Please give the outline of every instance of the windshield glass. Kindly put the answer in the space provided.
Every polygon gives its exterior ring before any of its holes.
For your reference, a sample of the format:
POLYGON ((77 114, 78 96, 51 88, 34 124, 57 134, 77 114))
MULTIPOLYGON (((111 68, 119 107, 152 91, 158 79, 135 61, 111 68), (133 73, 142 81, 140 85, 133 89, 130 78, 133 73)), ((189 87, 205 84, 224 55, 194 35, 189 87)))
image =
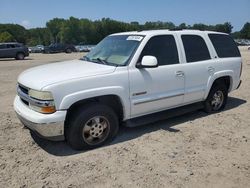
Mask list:
POLYGON ((105 38, 94 48, 83 58, 85 60, 104 64, 118 66, 122 66, 126 65, 135 51, 139 45, 143 38, 143 36, 135 35, 116 35, 114 36, 109 36, 105 38))

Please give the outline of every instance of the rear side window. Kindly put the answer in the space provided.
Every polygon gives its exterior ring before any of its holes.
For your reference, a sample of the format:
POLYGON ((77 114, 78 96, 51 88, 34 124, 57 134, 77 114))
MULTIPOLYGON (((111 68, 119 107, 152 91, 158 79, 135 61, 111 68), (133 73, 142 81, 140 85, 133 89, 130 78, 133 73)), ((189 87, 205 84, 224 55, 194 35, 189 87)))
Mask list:
POLYGON ((178 52, 174 36, 172 35, 162 35, 158 36, 155 36, 150 39, 145 46, 141 54, 139 61, 141 61, 143 56, 150 55, 150 56, 154 56, 157 58, 158 64, 159 66, 166 65, 175 64, 179 63, 178 52))
POLYGON ((15 44, 15 47, 22 47, 22 44, 15 44))
POLYGON ((219 34, 208 34, 209 37, 217 53, 218 57, 224 58, 227 57, 240 57, 240 53, 238 48, 237 46, 231 37, 227 35, 219 34))
POLYGON ((187 62, 194 62, 206 60, 211 59, 210 54, 208 50, 207 46, 204 40, 201 36, 195 35, 183 35, 181 36, 184 47, 187 62))

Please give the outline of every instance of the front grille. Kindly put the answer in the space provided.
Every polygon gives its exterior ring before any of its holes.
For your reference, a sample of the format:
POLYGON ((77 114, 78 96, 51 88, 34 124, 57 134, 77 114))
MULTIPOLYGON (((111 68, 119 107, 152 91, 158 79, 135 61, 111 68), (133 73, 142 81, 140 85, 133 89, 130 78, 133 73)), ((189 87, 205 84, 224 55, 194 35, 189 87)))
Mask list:
POLYGON ((18 87, 22 90, 21 91, 28 95, 28 88, 25 87, 19 84, 18 83, 18 87))
POLYGON ((29 105, 28 101, 25 100, 21 98, 21 100, 25 105, 29 106, 29 105))
MULTIPOLYGON (((23 93, 28 96, 28 91, 29 89, 19 84, 18 85, 17 91, 18 90, 19 90, 23 93)), ((21 100, 25 105, 29 106, 29 103, 26 98, 23 97, 18 93, 21 100)))

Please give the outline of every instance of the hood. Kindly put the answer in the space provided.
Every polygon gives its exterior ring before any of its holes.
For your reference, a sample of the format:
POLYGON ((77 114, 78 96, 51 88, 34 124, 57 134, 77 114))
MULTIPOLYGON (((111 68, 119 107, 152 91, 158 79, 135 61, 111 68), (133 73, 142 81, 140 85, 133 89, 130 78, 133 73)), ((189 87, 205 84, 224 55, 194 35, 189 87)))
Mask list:
POLYGON ((111 73, 115 71, 116 67, 89 62, 81 60, 71 60, 73 61, 68 61, 57 63, 53 63, 32 68, 25 71, 19 76, 18 81, 21 84, 29 88, 40 90, 44 87, 52 84, 61 82, 66 81, 72 79, 82 78, 87 77, 100 75, 107 74, 111 73))

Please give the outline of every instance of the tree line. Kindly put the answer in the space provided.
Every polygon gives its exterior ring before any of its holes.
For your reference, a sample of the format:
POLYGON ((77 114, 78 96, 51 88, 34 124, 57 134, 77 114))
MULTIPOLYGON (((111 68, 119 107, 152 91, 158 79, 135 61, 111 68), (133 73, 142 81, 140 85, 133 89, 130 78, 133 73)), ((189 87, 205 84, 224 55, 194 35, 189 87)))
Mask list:
POLYGON ((233 26, 228 22, 221 24, 212 25, 200 24, 188 25, 184 23, 176 26, 173 22, 164 22, 160 21, 154 22, 148 22, 141 24, 138 22, 133 22, 127 23, 106 18, 100 20, 92 21, 88 19, 80 19, 73 17, 68 18, 70 19, 55 18, 50 20, 46 23, 46 27, 42 28, 38 28, 26 29, 22 26, 17 24, 0 24, 0 42, 9 42, 14 41, 23 43, 30 46, 40 44, 47 45, 58 42, 64 43, 75 44, 96 44, 106 36, 113 33, 128 31, 135 31, 155 29, 189 29, 208 30, 229 33, 235 38, 241 38, 250 39, 250 23, 246 23, 243 27, 239 32, 232 33, 233 26))

